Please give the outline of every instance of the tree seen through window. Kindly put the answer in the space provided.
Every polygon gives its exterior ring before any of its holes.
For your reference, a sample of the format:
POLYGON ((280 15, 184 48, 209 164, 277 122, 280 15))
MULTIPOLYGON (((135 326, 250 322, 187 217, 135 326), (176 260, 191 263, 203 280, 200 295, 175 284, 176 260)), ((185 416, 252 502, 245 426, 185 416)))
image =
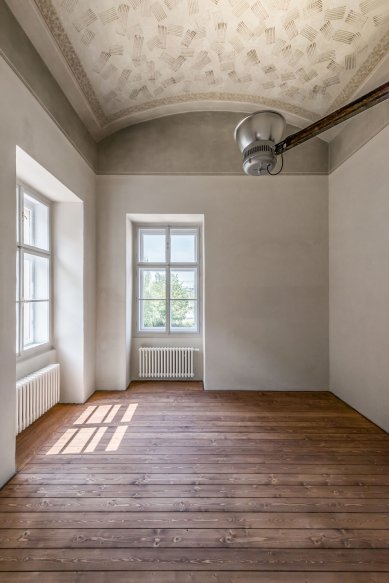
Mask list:
MULTIPOLYGON (((188 277, 185 279, 176 272, 172 272, 170 279, 170 289, 171 323, 172 327, 183 328, 193 327, 194 317, 194 303, 193 299, 195 295, 194 285, 194 278, 188 277)), ((155 272, 147 271, 144 276, 144 285, 145 295, 152 300, 145 301, 143 316, 144 314, 144 328, 164 328, 166 325, 166 280, 165 273, 160 271, 155 272)))

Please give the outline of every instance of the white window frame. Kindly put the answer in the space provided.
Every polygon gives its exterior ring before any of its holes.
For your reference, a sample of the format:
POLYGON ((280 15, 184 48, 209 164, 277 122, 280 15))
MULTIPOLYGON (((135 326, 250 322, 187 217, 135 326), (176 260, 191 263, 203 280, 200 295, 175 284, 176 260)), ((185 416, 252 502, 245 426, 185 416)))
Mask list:
POLYGON ((42 195, 24 183, 19 182, 17 185, 16 197, 17 195, 17 237, 16 244, 17 248, 16 252, 19 256, 19 260, 17 264, 19 283, 18 296, 16 299, 16 308, 18 311, 18 327, 17 331, 18 345, 16 348, 16 355, 18 360, 22 360, 47 351, 52 349, 53 329, 52 288, 52 275, 53 271, 52 250, 52 206, 50 201, 42 195), (48 211, 48 248, 47 250, 24 243, 23 213, 24 203, 24 193, 47 207, 48 211), (24 253, 47 258, 49 263, 49 292, 47 300, 24 300, 23 294, 24 284, 24 253), (40 301, 48 301, 49 309, 49 337, 48 342, 24 348, 24 304, 38 302, 40 301))
POLYGON ((197 337, 201 336, 202 324, 201 318, 202 310, 202 272, 201 239, 202 233, 200 224, 149 223, 145 224, 134 224, 133 253, 134 274, 133 297, 133 323, 134 337, 150 337, 154 338, 161 337, 197 337), (197 296, 197 312, 196 316, 197 326, 197 330, 170 330, 170 271, 177 269, 195 269, 197 274, 196 290, 197 296), (165 299, 166 307, 166 331, 141 330, 140 326, 140 299, 139 295, 140 285, 140 273, 142 268, 151 269, 166 269, 166 295, 165 299), (170 235, 170 231, 175 229, 192 231, 196 231, 196 262, 177 262, 171 263, 170 235), (144 262, 140 261, 140 257, 141 239, 140 234, 142 230, 161 230, 165 230, 166 238, 166 262, 144 262))

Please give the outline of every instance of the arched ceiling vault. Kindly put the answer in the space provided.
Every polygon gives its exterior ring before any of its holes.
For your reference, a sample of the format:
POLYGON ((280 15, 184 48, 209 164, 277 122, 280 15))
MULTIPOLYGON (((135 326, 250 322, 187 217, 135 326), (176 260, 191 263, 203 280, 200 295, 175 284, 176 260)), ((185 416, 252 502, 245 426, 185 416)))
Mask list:
POLYGON ((389 1, 385 0, 26 0, 7 0, 10 7, 92 134, 99 139, 127 125, 173 113, 204 110, 252 111, 269 108, 283 112, 291 124, 303 126, 341 106, 356 94, 389 53, 389 1))

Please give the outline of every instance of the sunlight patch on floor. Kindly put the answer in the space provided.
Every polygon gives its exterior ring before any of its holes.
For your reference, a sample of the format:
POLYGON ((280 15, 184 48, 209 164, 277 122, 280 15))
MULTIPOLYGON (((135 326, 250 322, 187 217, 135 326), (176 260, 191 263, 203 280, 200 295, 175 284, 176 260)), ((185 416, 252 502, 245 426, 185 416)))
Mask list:
POLYGON ((50 449, 47 453, 47 455, 51 455, 60 453, 60 452, 66 445, 71 439, 78 430, 76 429, 68 429, 57 441, 50 449))
POLYGON ((112 407, 112 405, 100 405, 102 406, 98 406, 96 410, 86 422, 88 424, 96 424, 103 423, 105 418, 112 407))
POLYGON ((121 425, 117 427, 115 432, 112 437, 107 447, 106 446, 106 451, 116 451, 119 447, 121 442, 128 427, 127 425, 121 425))
POLYGON ((134 404, 129 404, 126 411, 123 416, 122 420, 123 424, 125 422, 130 422, 136 410, 138 405, 137 403, 132 403, 134 404))
POLYGON ((119 405, 114 405, 111 410, 107 416, 104 421, 104 423, 108 423, 112 422, 117 413, 121 406, 119 405))
POLYGON ((96 428, 83 428, 78 430, 77 434, 73 437, 72 441, 66 446, 62 453, 66 454, 70 454, 81 453, 81 452, 96 430, 96 428))
POLYGON ((73 425, 82 425, 88 418, 96 408, 96 406, 88 406, 86 410, 78 417, 76 421, 74 421, 73 425))
MULTIPOLYGON (((94 453, 100 444, 100 452, 104 446, 101 442, 108 428, 108 423, 112 423, 122 407, 123 406, 118 404, 114 405, 110 405, 88 406, 73 423, 73 425, 95 425, 95 427, 68 428, 65 432, 46 453, 46 455, 69 454, 94 453)), ((121 443, 131 421, 138 407, 138 403, 131 403, 126 408, 121 419, 104 451, 117 451, 121 443), (126 422, 126 426, 121 424, 126 422)))
POLYGON ((100 427, 95 434, 90 442, 87 446, 84 451, 84 453, 89 453, 94 452, 100 441, 105 433, 107 429, 107 427, 100 427))

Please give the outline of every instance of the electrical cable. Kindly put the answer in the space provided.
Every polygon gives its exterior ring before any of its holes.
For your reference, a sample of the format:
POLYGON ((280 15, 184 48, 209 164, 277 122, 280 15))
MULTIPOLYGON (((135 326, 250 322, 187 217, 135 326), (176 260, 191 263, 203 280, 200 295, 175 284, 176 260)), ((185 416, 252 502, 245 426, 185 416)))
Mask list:
POLYGON ((269 169, 270 163, 267 167, 267 170, 268 174, 274 176, 280 174, 281 170, 282 172, 284 162, 283 159, 283 154, 281 151, 281 166, 279 170, 277 172, 273 173, 269 171, 269 169))

